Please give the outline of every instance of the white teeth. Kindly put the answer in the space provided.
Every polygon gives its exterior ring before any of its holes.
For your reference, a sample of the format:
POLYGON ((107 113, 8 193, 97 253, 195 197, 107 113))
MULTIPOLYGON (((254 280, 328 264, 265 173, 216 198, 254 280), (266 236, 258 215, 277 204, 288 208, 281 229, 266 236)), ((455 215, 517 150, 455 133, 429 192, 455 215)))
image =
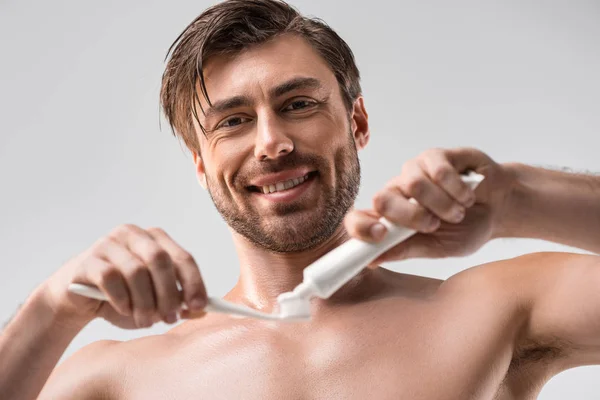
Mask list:
POLYGON ((286 190, 296 186, 304 182, 308 178, 308 174, 305 176, 288 180, 286 181, 278 182, 273 185, 262 186, 261 190, 264 194, 273 193, 273 192, 286 190))

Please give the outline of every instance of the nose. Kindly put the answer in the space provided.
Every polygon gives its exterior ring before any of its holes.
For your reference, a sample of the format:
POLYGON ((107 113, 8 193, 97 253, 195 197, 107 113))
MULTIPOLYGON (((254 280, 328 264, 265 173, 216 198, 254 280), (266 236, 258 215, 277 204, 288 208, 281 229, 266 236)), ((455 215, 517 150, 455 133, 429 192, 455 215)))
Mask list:
POLYGON ((257 130, 255 144, 254 154, 257 159, 261 161, 268 159, 275 159, 286 155, 290 153, 294 150, 294 143, 286 129, 285 124, 275 115, 263 115, 257 122, 257 130))

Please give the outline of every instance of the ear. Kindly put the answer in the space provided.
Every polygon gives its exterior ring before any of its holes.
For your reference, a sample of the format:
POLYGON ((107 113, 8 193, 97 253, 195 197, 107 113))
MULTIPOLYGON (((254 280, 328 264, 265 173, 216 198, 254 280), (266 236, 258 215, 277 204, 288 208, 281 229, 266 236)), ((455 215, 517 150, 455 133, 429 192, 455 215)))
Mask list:
POLYGON ((351 119, 351 126, 352 132, 356 146, 357 150, 363 149, 367 144, 369 140, 370 136, 368 120, 368 114, 365 108, 364 103, 364 99, 361 95, 354 101, 351 119))
POLYGON ((206 176, 205 171, 205 167, 203 163, 203 161, 201 157, 196 151, 192 151, 193 159, 195 166, 196 173, 199 184, 206 190, 207 188, 206 176))

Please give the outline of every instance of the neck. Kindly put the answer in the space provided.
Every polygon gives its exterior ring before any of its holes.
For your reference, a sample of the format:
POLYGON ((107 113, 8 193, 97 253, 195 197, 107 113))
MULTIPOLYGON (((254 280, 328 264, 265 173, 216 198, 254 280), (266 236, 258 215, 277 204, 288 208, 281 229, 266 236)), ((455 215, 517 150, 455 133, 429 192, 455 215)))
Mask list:
MULTIPOLYGON (((237 233, 233 233, 235 246, 240 262, 240 275, 235 287, 224 297, 228 300, 245 304, 253 308, 268 312, 274 311, 278 294, 290 291, 303 281, 303 269, 328 252, 350 239, 342 223, 332 236, 317 247, 309 250, 295 253, 274 253, 249 242, 237 233)), ((377 270, 365 269, 341 288, 330 299, 320 299, 316 300, 319 306, 325 306, 350 302, 363 297, 375 287, 380 287, 380 281, 376 279, 379 275, 377 270)))

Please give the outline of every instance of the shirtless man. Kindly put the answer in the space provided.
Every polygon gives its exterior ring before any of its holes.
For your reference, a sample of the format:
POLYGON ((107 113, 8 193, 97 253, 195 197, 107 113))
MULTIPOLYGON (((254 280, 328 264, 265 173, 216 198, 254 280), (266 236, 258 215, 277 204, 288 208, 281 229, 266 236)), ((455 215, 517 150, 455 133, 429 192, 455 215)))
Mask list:
POLYGON ((540 238, 600 252, 599 178, 538 169, 520 164, 498 164, 476 149, 429 150, 407 163, 374 198, 372 210, 351 209, 360 183, 357 153, 370 140, 368 119, 351 51, 327 26, 302 18, 284 4, 263 0, 224 2, 208 10, 188 27, 173 51, 163 80, 162 101, 167 117, 192 152, 197 176, 231 229, 240 264, 240 280, 224 298, 271 313, 278 294, 291 290, 301 281, 303 268, 352 236, 373 242, 386 235, 376 224, 379 215, 421 232, 386 253, 328 300, 312 300, 312 321, 299 323, 239 319, 202 312, 206 294, 196 261, 161 229, 122 225, 70 261, 36 289, 0 337, 0 387, 3 399, 391 399, 534 399, 547 380, 564 369, 600 362, 600 257, 562 253, 533 254, 466 269, 445 281, 393 272, 379 266, 382 262, 417 257, 445 257, 469 254, 491 239, 501 237, 540 238), (186 321, 165 334, 125 342, 103 341, 84 347, 54 370, 55 364, 72 338, 92 319, 100 317, 122 328, 146 327, 160 320, 173 323, 182 301, 191 309, 186 321), (111 299, 103 302, 67 293, 71 281, 96 285, 111 299), (473 193, 458 178, 467 168, 483 174, 487 179, 473 193), (195 63, 200 49, 202 76, 199 80, 195 63), (298 177, 290 188, 277 183, 298 177), (421 206, 407 202, 413 196, 421 206))

